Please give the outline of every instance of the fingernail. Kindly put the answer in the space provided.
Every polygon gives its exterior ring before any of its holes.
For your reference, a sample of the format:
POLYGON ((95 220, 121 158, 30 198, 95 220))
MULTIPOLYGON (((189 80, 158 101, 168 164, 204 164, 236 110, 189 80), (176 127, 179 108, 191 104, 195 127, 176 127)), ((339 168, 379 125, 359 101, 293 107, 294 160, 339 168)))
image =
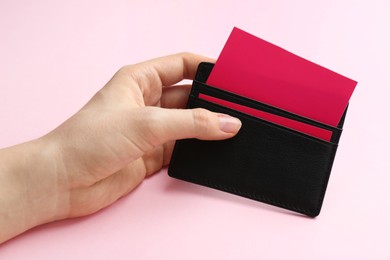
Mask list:
POLYGON ((218 115, 219 121, 219 126, 222 131, 228 133, 236 133, 240 129, 242 124, 240 120, 236 118, 224 114, 220 114, 218 115))

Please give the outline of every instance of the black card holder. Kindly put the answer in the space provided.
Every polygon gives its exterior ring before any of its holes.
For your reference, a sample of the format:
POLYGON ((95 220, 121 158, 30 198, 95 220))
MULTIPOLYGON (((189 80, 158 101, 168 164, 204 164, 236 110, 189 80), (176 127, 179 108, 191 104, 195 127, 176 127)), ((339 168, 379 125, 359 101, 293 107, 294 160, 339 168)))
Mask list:
POLYGON ((212 63, 200 63, 187 104, 187 108, 203 108, 216 112, 224 113, 238 118, 242 121, 242 126, 238 134, 231 139, 220 141, 207 141, 195 139, 180 140, 176 142, 169 167, 168 174, 172 177, 224 191, 304 214, 313 217, 317 216, 320 212, 341 133, 346 111, 336 128, 300 116, 277 108, 206 85, 205 83, 213 67, 212 63), (209 96, 298 121, 328 130, 332 132, 332 137, 329 142, 305 134, 211 102, 201 98, 200 94, 209 96))

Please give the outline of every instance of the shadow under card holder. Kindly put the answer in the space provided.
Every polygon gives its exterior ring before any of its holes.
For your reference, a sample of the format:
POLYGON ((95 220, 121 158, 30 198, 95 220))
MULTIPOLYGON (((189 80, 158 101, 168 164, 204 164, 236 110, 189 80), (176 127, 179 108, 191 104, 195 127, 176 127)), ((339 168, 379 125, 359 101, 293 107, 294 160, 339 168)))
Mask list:
POLYGON ((242 126, 237 135, 231 139, 219 141, 207 141, 195 139, 178 140, 175 145, 168 171, 169 176, 234 194, 290 210, 314 217, 320 213, 331 170, 341 133, 346 113, 342 117, 337 128, 329 126, 271 106, 205 84, 208 77, 213 67, 213 63, 200 63, 188 101, 187 108, 203 108, 216 112, 228 114, 241 120, 242 126), (208 96, 294 120, 310 125, 331 131, 332 136, 329 142, 271 122, 241 112, 218 104, 201 97, 208 96))

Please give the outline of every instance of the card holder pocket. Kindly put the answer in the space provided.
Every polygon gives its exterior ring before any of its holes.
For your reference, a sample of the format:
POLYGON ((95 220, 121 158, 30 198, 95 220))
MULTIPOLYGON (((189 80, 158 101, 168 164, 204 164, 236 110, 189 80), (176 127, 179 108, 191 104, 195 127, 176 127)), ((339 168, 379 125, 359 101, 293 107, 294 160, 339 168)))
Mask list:
POLYGON ((168 172, 169 176, 213 188, 263 202, 314 217, 320 213, 321 208, 340 136, 345 114, 340 123, 340 128, 334 128, 281 110, 207 85, 199 80, 207 81, 203 74, 213 68, 208 64, 201 64, 192 88, 187 107, 192 108, 203 108, 216 112, 228 114, 241 120, 242 126, 238 134, 231 139, 220 141, 206 141, 195 139, 180 140, 176 142, 168 172), (201 94, 213 97, 293 119, 332 131, 332 138, 330 142, 299 132, 203 99, 201 94))
MULTIPOLYGON (((342 129, 334 127, 312 120, 266 104, 256 101, 225 91, 209 86, 201 82, 194 81, 190 96, 191 99, 196 98, 210 102, 221 106, 226 107, 226 104, 233 104, 240 107, 242 111, 240 109, 236 109, 236 111, 245 114, 245 110, 249 110, 257 112, 262 112, 258 118, 282 127, 284 126, 266 119, 262 119, 261 115, 268 114, 278 118, 291 121, 295 122, 295 125, 300 124, 305 126, 305 130, 317 131, 323 131, 322 135, 327 134, 329 135, 329 141, 337 144, 341 135, 342 129)), ((294 131, 294 129, 285 126, 283 127, 294 131)))

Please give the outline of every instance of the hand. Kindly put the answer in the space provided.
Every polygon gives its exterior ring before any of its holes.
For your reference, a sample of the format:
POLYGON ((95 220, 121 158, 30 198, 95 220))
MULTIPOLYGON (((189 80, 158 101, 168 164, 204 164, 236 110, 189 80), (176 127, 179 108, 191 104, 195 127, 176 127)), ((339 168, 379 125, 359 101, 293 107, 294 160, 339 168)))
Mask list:
POLYGON ((229 116, 215 113, 202 109, 184 109, 191 86, 172 85, 184 79, 193 79, 198 64, 202 61, 212 61, 208 58, 188 53, 183 53, 124 67, 118 71, 108 83, 76 114, 50 133, 36 140, 16 146, 0 150, 0 243, 32 227, 52 221, 91 214, 109 205, 132 190, 147 176, 157 171, 169 163, 174 143, 176 139, 193 138, 219 140, 235 136, 241 125, 240 121, 229 116))

